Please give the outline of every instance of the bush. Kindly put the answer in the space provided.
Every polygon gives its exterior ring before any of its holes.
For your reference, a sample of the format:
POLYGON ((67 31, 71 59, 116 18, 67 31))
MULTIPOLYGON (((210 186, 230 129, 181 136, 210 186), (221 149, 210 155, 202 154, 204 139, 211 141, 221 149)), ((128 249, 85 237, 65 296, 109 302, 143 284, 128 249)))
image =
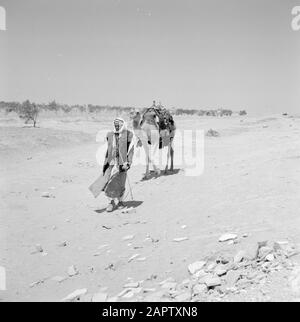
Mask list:
POLYGON ((33 126, 36 127, 37 118, 39 113, 39 109, 37 105, 34 103, 32 103, 28 100, 24 101, 19 108, 18 113, 20 118, 25 120, 25 124, 26 124, 30 121, 34 122, 33 123, 33 126))

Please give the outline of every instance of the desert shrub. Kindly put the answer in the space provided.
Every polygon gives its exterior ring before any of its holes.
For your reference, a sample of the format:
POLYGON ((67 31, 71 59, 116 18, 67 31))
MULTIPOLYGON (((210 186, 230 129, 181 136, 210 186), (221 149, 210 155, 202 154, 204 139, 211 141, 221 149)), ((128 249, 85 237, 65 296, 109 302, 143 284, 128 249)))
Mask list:
POLYGON ((52 101, 46 106, 47 110, 54 111, 58 111, 60 107, 58 103, 54 100, 52 101))
POLYGON ((232 110, 226 109, 222 109, 220 113, 221 116, 231 116, 232 114, 232 110))
POLYGON ((247 112, 245 110, 241 110, 239 113, 240 116, 245 115, 247 115, 247 112))
POLYGON ((199 110, 197 113, 198 116, 201 116, 205 115, 205 111, 203 110, 199 110))
POLYGON ((64 113, 67 113, 71 112, 72 108, 71 110, 71 107, 68 105, 65 104, 61 106, 61 108, 64 113))
POLYGON ((18 109, 18 114, 20 118, 25 120, 25 124, 26 124, 31 121, 33 122, 33 126, 36 127, 37 118, 39 113, 39 107, 34 103, 32 103, 28 100, 27 100, 21 104, 19 110, 18 109))
POLYGON ((206 136, 211 137, 219 137, 220 136, 219 132, 218 132, 215 130, 211 129, 206 132, 206 136))
POLYGON ((20 108, 21 104, 17 102, 7 102, 1 101, 0 104, 0 109, 6 112, 6 113, 10 113, 13 112, 18 113, 18 112, 20 108))

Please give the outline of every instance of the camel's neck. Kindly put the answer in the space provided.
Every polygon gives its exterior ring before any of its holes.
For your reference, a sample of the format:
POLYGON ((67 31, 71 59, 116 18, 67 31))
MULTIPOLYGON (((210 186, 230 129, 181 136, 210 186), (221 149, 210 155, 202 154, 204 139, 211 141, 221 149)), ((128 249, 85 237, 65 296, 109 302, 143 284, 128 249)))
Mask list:
POLYGON ((133 119, 133 129, 141 129, 140 122, 140 118, 137 118, 133 119))

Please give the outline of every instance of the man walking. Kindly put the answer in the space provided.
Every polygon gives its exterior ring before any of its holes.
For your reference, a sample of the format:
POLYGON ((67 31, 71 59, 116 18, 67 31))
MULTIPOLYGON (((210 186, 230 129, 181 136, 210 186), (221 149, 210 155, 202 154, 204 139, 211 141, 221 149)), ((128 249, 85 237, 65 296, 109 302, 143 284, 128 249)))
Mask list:
POLYGON ((125 186, 127 177, 127 173, 132 163, 134 150, 133 133, 127 129, 125 121, 121 118, 116 118, 113 123, 113 130, 108 132, 106 136, 107 148, 101 176, 89 187, 90 191, 97 197, 101 191, 104 191, 109 201, 109 204, 106 210, 110 212, 117 208, 124 208, 124 204, 123 202, 125 191, 125 186))

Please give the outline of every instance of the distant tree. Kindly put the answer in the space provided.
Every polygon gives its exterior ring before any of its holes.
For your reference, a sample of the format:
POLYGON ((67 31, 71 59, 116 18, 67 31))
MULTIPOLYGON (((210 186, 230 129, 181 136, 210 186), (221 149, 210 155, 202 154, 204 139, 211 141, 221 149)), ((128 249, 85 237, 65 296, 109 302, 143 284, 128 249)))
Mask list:
POLYGON ((60 107, 58 103, 54 100, 52 101, 48 104, 48 109, 51 111, 58 111, 58 110, 60 107))
POLYGON ((245 115, 247 115, 247 112, 245 110, 241 110, 239 113, 240 116, 245 115))
POLYGON ((220 115, 223 116, 231 116, 232 114, 232 110, 226 109, 222 109, 220 115))
POLYGON ((5 109, 6 113, 9 113, 14 112, 18 113, 18 112, 20 108, 21 104, 17 102, 8 102, 6 103, 5 104, 5 109))
POLYGON ((33 126, 36 127, 37 118, 39 113, 39 109, 37 105, 34 103, 32 103, 28 100, 26 100, 26 101, 22 103, 19 109, 18 113, 20 118, 25 120, 25 124, 26 124, 30 121, 34 122, 33 123, 33 126))
POLYGON ((69 105, 65 104, 61 106, 61 110, 62 109, 64 113, 69 113, 71 111, 71 107, 69 105))

